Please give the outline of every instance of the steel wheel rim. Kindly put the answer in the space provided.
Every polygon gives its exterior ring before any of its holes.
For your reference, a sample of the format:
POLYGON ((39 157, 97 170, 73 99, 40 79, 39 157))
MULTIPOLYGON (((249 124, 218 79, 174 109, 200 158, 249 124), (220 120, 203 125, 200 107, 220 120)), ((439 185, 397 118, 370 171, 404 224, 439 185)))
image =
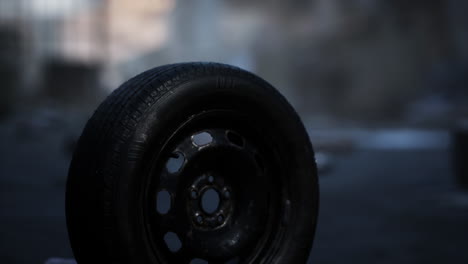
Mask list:
POLYGON ((205 260, 199 263, 256 263, 271 259, 280 246, 280 242, 284 232, 284 219, 289 216, 287 184, 280 175, 284 174, 280 165, 277 152, 271 148, 268 135, 262 135, 259 123, 242 114, 226 110, 214 110, 193 116, 168 137, 164 145, 154 156, 152 164, 147 171, 149 179, 143 200, 147 202, 144 212, 145 230, 156 259, 162 263, 197 263, 192 260, 205 260), (220 201, 213 213, 205 211, 201 201, 203 194, 212 189, 218 194, 220 201), (164 190, 170 194, 170 208, 165 214, 157 210, 157 194, 164 190), (165 234, 176 234, 180 244, 179 248, 171 249, 165 239, 165 234), (169 171, 167 164, 170 159, 177 159, 183 157, 182 165, 175 171, 169 171), (203 144, 197 144, 194 137, 203 133, 211 135, 211 142, 203 144))

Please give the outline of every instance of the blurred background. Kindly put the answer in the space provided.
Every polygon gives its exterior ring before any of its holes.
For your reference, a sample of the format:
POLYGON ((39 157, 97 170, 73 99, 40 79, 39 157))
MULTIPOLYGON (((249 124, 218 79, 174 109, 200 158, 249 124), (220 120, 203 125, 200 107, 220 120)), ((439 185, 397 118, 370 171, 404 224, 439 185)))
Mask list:
POLYGON ((85 123, 99 103, 125 80, 147 69, 164 64, 185 61, 212 61, 232 64, 254 72, 271 83, 285 95, 301 115, 316 150, 320 173, 321 207, 317 235, 309 263, 468 263, 468 177, 467 173, 468 85, 468 2, 455 0, 301 0, 291 1, 269 0, 209 0, 187 1, 164 0, 0 0, 0 263, 73 263, 66 230, 64 211, 64 190, 68 166, 75 143, 85 123))

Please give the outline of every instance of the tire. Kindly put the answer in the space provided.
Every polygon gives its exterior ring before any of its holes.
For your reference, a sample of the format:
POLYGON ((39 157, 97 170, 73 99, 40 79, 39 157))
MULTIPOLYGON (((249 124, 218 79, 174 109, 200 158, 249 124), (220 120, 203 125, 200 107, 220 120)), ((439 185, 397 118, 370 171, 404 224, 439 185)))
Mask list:
POLYGON ((453 133, 452 138, 452 147, 453 165, 455 174, 457 178, 457 182, 462 190, 468 190, 468 127, 467 123, 465 124, 460 124, 453 133))
POLYGON ((66 193, 66 212, 69 237, 76 260, 81 263, 306 263, 313 242, 318 212, 318 179, 313 150, 307 134, 297 114, 285 99, 269 84, 255 75, 235 67, 213 63, 181 63, 154 68, 129 80, 116 90, 102 103, 88 122, 77 144, 69 170, 66 193), (216 203, 210 212, 205 205, 209 191, 216 203))

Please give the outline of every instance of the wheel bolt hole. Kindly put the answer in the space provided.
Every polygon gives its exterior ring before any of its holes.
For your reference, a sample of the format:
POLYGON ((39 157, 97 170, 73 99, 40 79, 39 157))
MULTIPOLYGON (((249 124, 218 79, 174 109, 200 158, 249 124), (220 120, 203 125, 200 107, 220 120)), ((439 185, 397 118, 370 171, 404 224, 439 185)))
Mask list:
POLYGON ((196 216, 196 220, 198 224, 204 223, 203 222, 203 217, 201 215, 197 215, 199 216, 196 216))
POLYGON ((223 222, 224 220, 224 216, 223 215, 219 215, 217 219, 219 223, 223 222))
POLYGON ((214 181, 214 177, 213 176, 209 176, 208 178, 208 182, 213 183, 214 181))
POLYGON ((191 198, 193 199, 197 199, 198 197, 198 192, 195 190, 191 190, 190 195, 191 198))
POLYGON ((226 199, 230 199, 231 195, 230 191, 228 190, 227 189, 224 193, 224 198, 226 199))

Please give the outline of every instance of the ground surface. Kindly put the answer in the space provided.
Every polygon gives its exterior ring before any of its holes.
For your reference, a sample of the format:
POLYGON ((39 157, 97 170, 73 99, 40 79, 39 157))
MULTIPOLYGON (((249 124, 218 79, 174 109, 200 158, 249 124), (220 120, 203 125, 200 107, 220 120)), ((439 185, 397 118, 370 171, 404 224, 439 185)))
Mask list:
MULTIPOLYGON (((442 263, 461 264, 468 263, 468 197, 466 193, 458 192, 453 183, 449 151, 443 148, 427 150, 359 150, 333 159, 331 172, 321 177, 321 206, 318 229, 314 247, 309 263, 400 263, 442 263)), ((48 124, 37 127, 8 121, 0 124, 0 263, 10 264, 23 263, 43 263, 51 257, 72 258, 66 231, 64 211, 64 189, 69 159, 70 128, 48 124)))
POLYGON ((468 196, 457 191, 453 185, 448 152, 443 150, 423 151, 360 151, 338 161, 332 173, 321 178, 321 206, 318 230, 313 251, 309 263, 397 263, 401 264, 420 263, 468 263, 468 196))

